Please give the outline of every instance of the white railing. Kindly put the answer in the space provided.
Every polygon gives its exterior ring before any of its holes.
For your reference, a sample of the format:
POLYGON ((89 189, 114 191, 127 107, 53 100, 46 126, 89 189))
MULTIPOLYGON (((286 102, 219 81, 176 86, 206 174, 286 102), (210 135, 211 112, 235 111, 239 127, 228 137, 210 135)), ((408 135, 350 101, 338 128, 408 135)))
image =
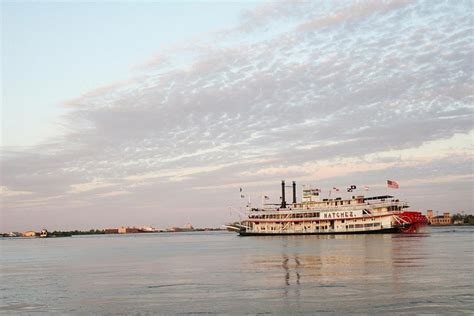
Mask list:
POLYGON ((257 211, 247 211, 247 215, 272 215, 281 214, 279 215, 288 214, 304 214, 310 212, 324 212, 347 211, 355 211, 360 210, 369 209, 387 208, 391 206, 396 206, 404 208, 408 204, 405 202, 401 202, 389 201, 391 202, 368 203, 353 205, 329 206, 324 205, 316 207, 301 208, 277 210, 273 209, 260 209, 257 211))
POLYGON ((254 215, 280 215, 301 214, 321 212, 323 213, 328 212, 339 212, 360 211, 366 209, 371 210, 383 208, 387 208, 391 206, 403 207, 407 203, 395 202, 388 202, 384 203, 373 204, 351 205, 344 205, 336 207, 323 207, 303 209, 299 208, 298 209, 272 210, 268 210, 248 211, 245 213, 249 216, 254 215))

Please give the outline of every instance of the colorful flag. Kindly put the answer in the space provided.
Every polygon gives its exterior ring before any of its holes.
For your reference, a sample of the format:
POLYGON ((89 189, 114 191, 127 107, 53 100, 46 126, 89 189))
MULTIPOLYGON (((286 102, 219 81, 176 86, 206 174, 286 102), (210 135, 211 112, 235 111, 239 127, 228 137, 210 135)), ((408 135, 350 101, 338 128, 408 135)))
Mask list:
POLYGON ((353 190, 355 190, 357 188, 356 185, 351 185, 347 190, 347 192, 353 192, 353 190))
POLYGON ((387 180, 387 187, 390 188, 397 189, 399 188, 399 184, 396 182, 391 180, 387 180))

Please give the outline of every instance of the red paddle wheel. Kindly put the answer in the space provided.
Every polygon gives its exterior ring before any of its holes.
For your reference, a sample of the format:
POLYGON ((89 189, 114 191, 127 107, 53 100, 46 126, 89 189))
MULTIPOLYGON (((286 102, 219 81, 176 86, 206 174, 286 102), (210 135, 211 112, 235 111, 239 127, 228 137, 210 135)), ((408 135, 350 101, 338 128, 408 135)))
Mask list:
POLYGON ((402 233, 414 233, 418 232, 423 227, 427 226, 429 223, 427 217, 420 212, 414 211, 402 211, 394 215, 394 218, 402 233))

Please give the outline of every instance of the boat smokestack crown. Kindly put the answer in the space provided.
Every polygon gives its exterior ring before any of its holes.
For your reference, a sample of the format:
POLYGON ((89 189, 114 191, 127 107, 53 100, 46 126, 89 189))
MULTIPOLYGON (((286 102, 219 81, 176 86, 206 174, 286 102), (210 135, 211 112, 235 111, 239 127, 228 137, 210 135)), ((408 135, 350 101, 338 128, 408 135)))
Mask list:
POLYGON ((285 190, 285 182, 283 179, 281 183, 282 191, 282 197, 281 208, 286 208, 285 190))
POLYGON ((293 199, 292 203, 295 204, 297 203, 296 198, 296 183, 294 180, 292 183, 293 195, 293 199))

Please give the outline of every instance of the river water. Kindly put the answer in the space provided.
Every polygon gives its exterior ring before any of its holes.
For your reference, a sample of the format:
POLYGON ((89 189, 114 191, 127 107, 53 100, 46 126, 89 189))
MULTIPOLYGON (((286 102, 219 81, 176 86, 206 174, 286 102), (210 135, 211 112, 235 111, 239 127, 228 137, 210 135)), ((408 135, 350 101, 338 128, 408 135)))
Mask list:
POLYGON ((182 315, 231 314, 272 314, 277 315, 322 314, 332 315, 347 314, 415 314, 472 315, 474 311, 474 227, 432 228, 426 234, 408 235, 387 234, 375 235, 239 237, 229 232, 171 233, 117 235, 76 236, 67 238, 31 239, 0 239, 1 257, 0 314, 146 314, 182 315))

